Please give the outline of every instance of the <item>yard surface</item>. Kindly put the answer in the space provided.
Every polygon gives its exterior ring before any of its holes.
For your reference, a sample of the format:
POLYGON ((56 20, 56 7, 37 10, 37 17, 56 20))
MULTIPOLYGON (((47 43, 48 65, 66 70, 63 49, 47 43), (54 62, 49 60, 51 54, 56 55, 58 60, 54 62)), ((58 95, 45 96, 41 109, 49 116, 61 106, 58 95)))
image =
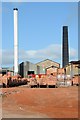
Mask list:
POLYGON ((31 88, 21 87, 7 88, 3 88, 2 91, 2 114, 3 118, 78 118, 78 87, 74 86, 70 86, 72 87, 62 88, 31 88))

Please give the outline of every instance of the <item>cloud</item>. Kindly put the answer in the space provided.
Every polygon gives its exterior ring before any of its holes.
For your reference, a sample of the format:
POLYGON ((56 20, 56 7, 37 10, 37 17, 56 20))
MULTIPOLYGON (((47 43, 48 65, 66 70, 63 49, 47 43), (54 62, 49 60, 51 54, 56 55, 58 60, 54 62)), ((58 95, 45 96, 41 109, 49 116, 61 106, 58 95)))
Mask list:
POLYGON ((43 49, 37 50, 33 50, 23 51, 19 52, 21 60, 22 59, 24 60, 27 59, 25 60, 30 59, 45 59, 49 58, 56 59, 60 59, 61 55, 60 50, 61 52, 61 48, 60 45, 54 44, 55 45, 51 45, 43 49))
POLYGON ((76 49, 72 48, 70 48, 69 52, 70 60, 74 60, 78 59, 78 51, 76 49))
POLYGON ((77 51, 73 48, 71 48, 69 52, 71 57, 75 57, 77 53, 77 51))
MULTIPOLYGON (((39 60, 47 59, 51 59, 57 62, 59 61, 57 60, 61 60, 62 52, 61 53, 62 47, 60 44, 53 44, 51 45, 50 45, 43 49, 35 50, 30 50, 24 51, 26 50, 20 50, 19 53, 19 61, 28 61, 26 60, 30 61, 29 60, 33 62, 34 61, 39 62, 39 60)), ((13 66, 14 54, 13 50, 2 50, 2 65, 6 65, 4 66, 9 65, 11 65, 12 64, 13 66)), ((76 57, 77 59, 77 52, 74 48, 70 48, 70 53, 69 51, 70 56, 71 57, 69 58, 74 60, 76 57)), ((0 60, 1 58, 1 53, 0 55, 0 60)))
POLYGON ((0 55, 0 60, 2 57, 2 65, 8 65, 13 64, 13 50, 2 50, 2 55, 0 55))

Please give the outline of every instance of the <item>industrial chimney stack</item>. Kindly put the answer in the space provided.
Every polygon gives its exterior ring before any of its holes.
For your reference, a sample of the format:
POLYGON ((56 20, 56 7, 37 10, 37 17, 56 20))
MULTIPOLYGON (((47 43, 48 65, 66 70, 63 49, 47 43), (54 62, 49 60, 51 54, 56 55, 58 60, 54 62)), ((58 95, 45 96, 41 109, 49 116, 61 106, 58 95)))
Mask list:
POLYGON ((18 73, 18 9, 16 8, 13 9, 14 15, 14 75, 17 75, 18 73))
POLYGON ((68 26, 63 26, 63 37, 62 50, 62 65, 63 69, 67 64, 68 66, 69 60, 69 56, 68 43, 68 26))

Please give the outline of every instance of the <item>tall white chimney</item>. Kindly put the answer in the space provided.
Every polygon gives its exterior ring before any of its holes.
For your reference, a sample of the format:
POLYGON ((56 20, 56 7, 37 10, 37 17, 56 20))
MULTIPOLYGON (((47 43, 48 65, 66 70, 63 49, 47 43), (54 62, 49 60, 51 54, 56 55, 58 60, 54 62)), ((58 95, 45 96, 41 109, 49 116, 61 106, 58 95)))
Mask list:
POLYGON ((18 9, 16 8, 13 9, 14 13, 14 75, 17 75, 18 73, 18 9))

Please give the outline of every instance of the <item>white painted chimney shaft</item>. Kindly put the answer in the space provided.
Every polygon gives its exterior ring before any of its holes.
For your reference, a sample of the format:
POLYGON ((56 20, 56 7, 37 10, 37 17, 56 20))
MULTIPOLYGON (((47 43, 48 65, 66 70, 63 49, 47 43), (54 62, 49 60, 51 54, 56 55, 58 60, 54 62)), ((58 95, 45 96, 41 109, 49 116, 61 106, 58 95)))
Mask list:
POLYGON ((14 10, 14 75, 18 74, 18 9, 16 8, 12 9, 14 10))

